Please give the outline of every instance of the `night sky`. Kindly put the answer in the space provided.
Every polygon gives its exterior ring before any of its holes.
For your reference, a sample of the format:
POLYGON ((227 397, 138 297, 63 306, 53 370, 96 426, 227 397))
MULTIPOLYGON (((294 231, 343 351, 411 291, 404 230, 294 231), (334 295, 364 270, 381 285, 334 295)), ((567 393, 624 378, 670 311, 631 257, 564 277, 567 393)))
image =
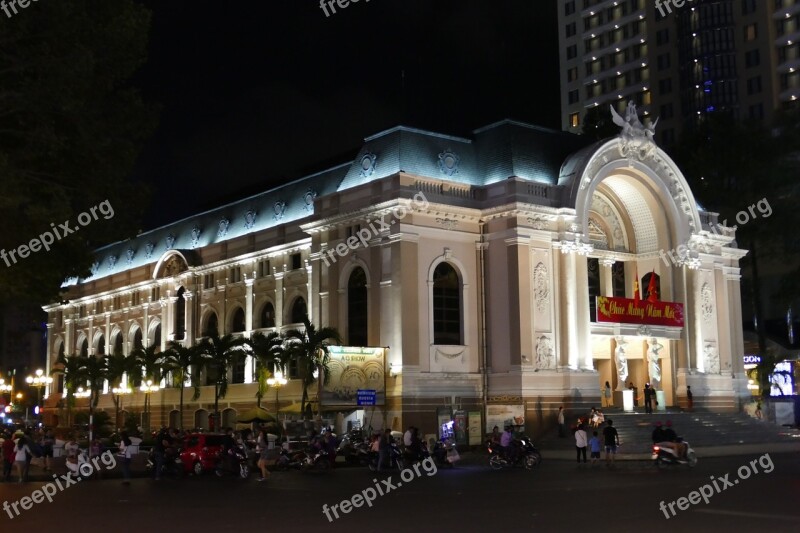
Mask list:
POLYGON ((555 0, 362 0, 326 17, 317 0, 219 1, 191 0, 142 0, 153 12, 150 59, 135 80, 146 98, 162 106, 160 126, 142 153, 133 177, 153 185, 154 198, 144 229, 155 227, 353 159, 366 136, 400 124, 458 135, 507 117, 560 130, 557 16, 555 0))

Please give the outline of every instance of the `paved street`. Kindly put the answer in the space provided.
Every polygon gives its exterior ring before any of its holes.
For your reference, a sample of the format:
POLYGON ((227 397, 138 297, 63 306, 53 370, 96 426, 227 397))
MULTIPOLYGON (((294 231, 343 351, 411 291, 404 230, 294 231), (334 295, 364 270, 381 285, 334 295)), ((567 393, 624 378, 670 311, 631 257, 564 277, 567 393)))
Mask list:
MULTIPOLYGON (((575 526, 594 531, 626 531, 646 529, 650 531, 799 531, 800 511, 794 502, 800 490, 800 457, 796 454, 771 454, 774 471, 755 475, 710 497, 710 503, 694 505, 667 520, 659 507, 660 501, 673 502, 706 484, 712 478, 737 479, 737 469, 759 456, 702 459, 696 469, 679 468, 659 471, 645 462, 626 462, 609 471, 604 465, 583 469, 568 461, 545 461, 538 471, 506 470, 497 472, 476 464, 449 470, 441 470, 429 478, 423 468, 420 476, 375 499, 372 508, 358 507, 329 524, 322 511, 323 504, 330 506, 374 486, 375 475, 364 468, 341 468, 329 474, 275 473, 268 483, 208 477, 155 481, 135 479, 129 487, 122 486, 119 480, 83 481, 55 495, 52 504, 41 502, 12 520, 3 512, 0 529, 16 528, 70 532, 106 530, 139 532, 157 525, 159 531, 245 531, 260 525, 284 531, 309 531, 323 528, 327 531, 430 531, 448 528, 466 531, 563 531, 575 526)), ((0 501, 14 502, 43 484, 0 484, 0 501)), ((397 486, 400 479, 396 472, 388 481, 397 486)))

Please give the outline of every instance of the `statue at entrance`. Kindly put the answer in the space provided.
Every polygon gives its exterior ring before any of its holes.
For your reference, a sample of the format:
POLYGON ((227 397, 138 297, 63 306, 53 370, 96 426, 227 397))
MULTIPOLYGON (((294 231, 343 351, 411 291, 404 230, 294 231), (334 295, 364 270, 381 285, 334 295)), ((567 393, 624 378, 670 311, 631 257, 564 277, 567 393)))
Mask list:
POLYGON ((625 347, 627 342, 623 336, 614 337, 616 341, 615 358, 616 366, 618 374, 618 390, 624 390, 629 374, 627 360, 625 354, 625 347))
POLYGON ((648 341, 649 346, 648 355, 648 371, 650 378, 651 387, 654 389, 661 389, 661 384, 662 376, 659 361, 660 357, 659 352, 665 347, 659 343, 657 339, 653 338, 648 341))

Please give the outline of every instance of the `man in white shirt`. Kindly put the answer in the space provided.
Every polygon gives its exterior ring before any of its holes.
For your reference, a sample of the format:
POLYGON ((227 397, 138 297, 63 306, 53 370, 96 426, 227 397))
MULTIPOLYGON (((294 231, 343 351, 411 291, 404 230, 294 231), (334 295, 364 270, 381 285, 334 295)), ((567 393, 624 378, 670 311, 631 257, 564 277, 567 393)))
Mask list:
POLYGON ((585 465, 587 462, 587 452, 588 440, 586 431, 583 429, 583 425, 579 425, 575 433, 577 461, 580 466, 581 460, 581 454, 585 465))
POLYGON ((413 442, 413 426, 410 426, 404 434, 403 441, 404 446, 407 448, 411 446, 413 442))

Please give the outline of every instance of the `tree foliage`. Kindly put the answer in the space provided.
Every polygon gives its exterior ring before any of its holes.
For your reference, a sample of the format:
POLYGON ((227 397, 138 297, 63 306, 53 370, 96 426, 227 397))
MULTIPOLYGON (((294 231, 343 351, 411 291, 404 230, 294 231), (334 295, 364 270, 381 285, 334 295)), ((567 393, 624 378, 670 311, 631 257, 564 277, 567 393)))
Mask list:
POLYGON ((42 250, 8 265, 0 263, 0 300, 47 301, 56 297, 65 278, 88 275, 93 246, 134 236, 147 194, 142 185, 127 182, 141 145, 154 129, 156 113, 128 83, 146 59, 150 12, 134 0, 63 0, 35 3, 12 18, 0 21, 0 200, 0 249, 11 251, 67 220, 75 228, 78 215, 107 200, 113 209, 113 222, 102 215, 76 232, 56 241, 49 252, 42 250))

